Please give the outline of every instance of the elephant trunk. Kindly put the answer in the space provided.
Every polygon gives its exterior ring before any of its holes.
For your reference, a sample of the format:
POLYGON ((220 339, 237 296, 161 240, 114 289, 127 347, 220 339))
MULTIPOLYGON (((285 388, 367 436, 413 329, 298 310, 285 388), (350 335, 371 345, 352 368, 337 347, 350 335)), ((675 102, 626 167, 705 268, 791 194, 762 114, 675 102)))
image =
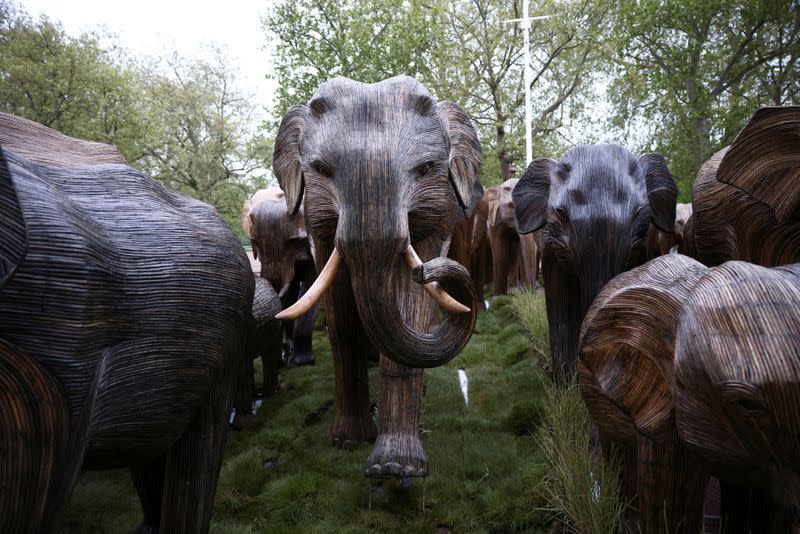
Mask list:
POLYGON ((477 314, 477 295, 468 272, 461 264, 446 258, 437 258, 422 264, 406 238, 373 247, 360 247, 342 252, 349 270, 357 308, 366 332, 377 349, 392 360, 411 367, 435 367, 447 363, 465 346, 473 330, 477 314), (427 291, 448 310, 458 310, 448 312, 435 330, 429 333, 418 331, 406 322, 400 307, 402 302, 422 305, 410 296, 411 288, 405 288, 411 280, 424 286, 427 291), (410 278, 403 269, 408 269, 406 264, 413 265, 410 278), (447 292, 443 291, 438 285, 446 286, 447 292), (458 303, 468 303, 468 308, 458 303), (454 301, 448 292, 458 301, 454 301))

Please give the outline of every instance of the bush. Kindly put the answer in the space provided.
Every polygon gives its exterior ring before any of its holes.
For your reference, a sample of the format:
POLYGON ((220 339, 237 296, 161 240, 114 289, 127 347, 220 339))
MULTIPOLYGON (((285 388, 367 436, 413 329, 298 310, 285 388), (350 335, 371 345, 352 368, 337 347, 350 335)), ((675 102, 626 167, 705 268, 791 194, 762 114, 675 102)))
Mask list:
POLYGON ((544 292, 529 288, 524 288, 514 294, 511 304, 514 314, 524 327, 530 344, 530 351, 543 367, 547 368, 550 364, 550 357, 548 328, 544 292))

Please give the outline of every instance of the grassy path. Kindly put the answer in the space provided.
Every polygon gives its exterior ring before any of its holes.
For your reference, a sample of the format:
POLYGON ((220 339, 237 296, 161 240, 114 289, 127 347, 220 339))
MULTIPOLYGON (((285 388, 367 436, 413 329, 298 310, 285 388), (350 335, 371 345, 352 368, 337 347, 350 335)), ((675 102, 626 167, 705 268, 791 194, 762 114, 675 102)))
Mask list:
MULTIPOLYGON (((371 446, 366 444, 349 451, 331 448, 326 434, 333 418, 334 378, 327 336, 321 325, 314 333, 316 367, 282 370, 280 394, 264 401, 254 426, 242 432, 230 433, 216 496, 211 532, 349 532, 404 531, 437 533, 456 532, 548 532, 548 515, 540 510, 544 504, 537 488, 544 473, 533 434, 545 411, 544 379, 532 355, 525 330, 515 317, 508 297, 495 298, 491 310, 480 314, 474 335, 465 350, 448 365, 427 372, 422 435, 429 458, 430 474, 424 486, 426 510, 420 511, 424 485, 418 478, 408 490, 391 480, 372 487, 362 473, 371 446), (458 379, 459 368, 464 367, 469 380, 469 406, 465 406, 458 379)), ((65 512, 60 532, 132 533, 142 519, 139 504, 126 470, 84 474, 65 512)), ((377 367, 370 369, 371 397, 377 397, 377 367)))

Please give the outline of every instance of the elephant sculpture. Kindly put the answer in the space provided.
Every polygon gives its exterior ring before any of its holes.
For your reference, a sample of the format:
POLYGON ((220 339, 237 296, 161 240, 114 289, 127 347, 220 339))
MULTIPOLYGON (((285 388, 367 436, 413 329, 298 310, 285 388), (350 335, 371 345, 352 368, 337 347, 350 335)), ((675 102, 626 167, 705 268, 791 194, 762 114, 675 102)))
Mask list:
POLYGON ((800 178, 800 106, 760 108, 737 136, 733 143, 713 155, 700 169, 693 187, 692 248, 689 252, 705 265, 714 266, 729 260, 742 260, 765 266, 773 266, 800 262, 800 187, 796 186, 800 178))
POLYGON ((573 148, 558 162, 548 159, 537 159, 529 165, 512 193, 518 230, 523 234, 542 229, 542 266, 554 380, 559 383, 566 383, 574 376, 578 341, 581 323, 594 298, 607 282, 620 273, 643 263, 646 258, 646 235, 651 221, 660 231, 673 232, 677 189, 663 157, 657 154, 634 155, 619 145, 584 145, 573 148))
POLYGON ((33 122, 0 113, 0 310, 0 478, 0 532, 47 532, 53 529, 59 511, 70 495, 81 470, 129 467, 144 513, 144 532, 207 532, 238 371, 242 359, 253 297, 253 274, 241 245, 212 207, 176 193, 129 166, 114 147, 70 138, 33 122))
POLYGON ((579 376, 581 390, 593 421, 597 425, 604 455, 616 450, 623 459, 623 486, 626 500, 633 503, 642 532, 698 532, 701 528, 704 489, 710 473, 721 479, 723 532, 787 532, 791 523, 788 511, 800 503, 800 457, 795 446, 800 434, 797 414, 800 409, 800 342, 796 334, 800 325, 800 265, 769 269, 742 262, 729 262, 711 269, 683 255, 669 254, 616 277, 598 295, 583 323, 580 345, 579 376))
MULTIPOLYGON (((302 208, 295 214, 287 214, 283 191, 278 186, 256 191, 253 197, 245 202, 242 211, 242 227, 250 239, 254 257, 260 260, 262 278, 266 279, 278 293, 283 307, 287 308, 296 302, 311 286, 316 278, 314 260, 305 226, 305 218, 302 208)), ((313 307, 308 313, 294 320, 283 321, 284 344, 284 356, 287 362, 293 365, 314 365, 312 346, 312 330, 317 308, 313 307)), ((270 368, 277 368, 281 361, 270 362, 270 368)), ((269 395, 274 391, 265 385, 264 394, 269 395)))
POLYGON ((232 428, 240 430, 250 423, 254 415, 252 406, 253 396, 255 392, 253 358, 262 357, 262 387, 265 392, 277 391, 278 383, 278 372, 282 346, 282 322, 275 317, 282 309, 279 297, 268 281, 255 275, 255 292, 250 320, 251 326, 246 345, 246 357, 240 369, 237 388, 236 401, 234 405, 235 415, 231 423, 232 428))
POLYGON ((437 101, 413 78, 401 76, 370 85, 339 77, 321 84, 307 105, 292 107, 283 118, 275 143, 274 170, 284 192, 289 213, 297 213, 304 198, 307 229, 313 241, 319 275, 315 283, 298 303, 278 316, 292 318, 307 311, 322 294, 335 369, 336 413, 330 432, 333 444, 376 440, 365 469, 368 476, 427 476, 427 459, 419 435, 423 368, 441 365, 453 358, 467 342, 475 325, 477 297, 468 271, 458 262, 444 257, 455 225, 466 220, 484 192, 478 178, 482 155, 476 133, 466 113, 454 103, 437 101), (377 428, 370 414, 367 369, 368 356, 381 353, 379 368, 379 420, 377 428), (440 318, 436 301, 447 311, 440 318))
POLYGON ((509 286, 520 282, 535 287, 539 276, 540 248, 537 242, 538 232, 520 234, 517 228, 512 197, 512 192, 519 180, 511 178, 500 185, 487 189, 487 192, 495 190, 496 194, 490 197, 488 204, 487 231, 492 254, 493 290, 495 296, 508 293, 509 286))

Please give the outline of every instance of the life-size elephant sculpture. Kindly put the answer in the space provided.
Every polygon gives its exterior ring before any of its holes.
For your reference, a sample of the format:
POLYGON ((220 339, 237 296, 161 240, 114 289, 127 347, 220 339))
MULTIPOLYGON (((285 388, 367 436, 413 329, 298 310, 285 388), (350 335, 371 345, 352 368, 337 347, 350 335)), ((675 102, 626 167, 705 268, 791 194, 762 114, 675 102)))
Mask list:
POLYGON ((335 418, 330 433, 334 444, 377 439, 366 465, 368 476, 426 476, 429 467, 419 434, 423 367, 441 366, 457 354, 470 338, 476 316, 477 296, 467 270, 457 262, 441 256, 456 223, 467 219, 483 192, 479 179, 481 151, 472 123, 461 108, 449 102, 436 102, 423 86, 410 77, 394 77, 373 85, 338 77, 319 86, 308 105, 293 107, 283 118, 275 144, 274 169, 285 194, 289 212, 296 213, 304 196, 308 234, 313 238, 319 275, 315 284, 297 304, 278 317, 291 317, 304 312, 322 293, 334 361, 337 393, 335 418), (380 352, 378 429, 370 415, 367 373, 367 356, 380 352), (440 320, 431 295, 449 311, 440 320))
POLYGON ((596 295, 612 277, 644 262, 646 257, 646 233, 651 222, 664 232, 673 232, 677 188, 662 156, 655 154, 636 156, 618 145, 584 145, 572 149, 558 162, 548 159, 538 159, 531 163, 514 189, 513 198, 518 230, 523 234, 542 229, 542 265, 554 379, 558 382, 567 382, 574 375, 578 340, 582 320, 596 295))
POLYGON ((776 266, 800 261, 800 175, 800 106, 761 108, 756 112, 731 145, 714 154, 701 168, 695 181, 693 190, 692 241, 696 258, 708 266, 715 266, 729 260, 737 259, 767 266, 776 266))
POLYGON ((254 414, 252 406, 253 396, 255 391, 253 358, 262 357, 262 387, 265 392, 275 391, 278 386, 278 374, 282 345, 282 332, 281 321, 275 317, 282 309, 278 295, 269 283, 260 276, 256 276, 254 297, 251 316, 252 325, 247 338, 245 358, 238 379, 234 418, 230 425, 235 429, 241 429, 249 424, 254 414))
POLYGON ((129 466, 144 513, 144 531, 203 532, 208 530, 237 371, 242 359, 253 295, 253 275, 242 247, 212 207, 176 193, 130 167, 114 147, 72 139, 28 120, 0 113, 0 355, 0 477, 0 532, 46 532, 52 529, 60 509, 70 495, 81 470, 129 466))
MULTIPOLYGON (((314 260, 305 226, 305 218, 302 208, 295 214, 287 213, 283 191, 278 186, 256 191, 252 198, 245 202, 242 211, 242 226, 251 241, 253 254, 261 263, 261 276, 268 281, 278 293, 283 307, 287 308, 296 302, 311 286, 316 278, 314 260)), ((296 320, 284 320, 283 326, 286 362, 296 365, 313 365, 312 332, 317 306, 296 320)), ((279 365, 280 361, 270 362, 271 368, 279 365)), ((265 386, 265 395, 274 392, 265 386)))
POLYGON ((514 285, 519 282, 535 287, 539 275, 540 249, 537 242, 538 233, 519 234, 515 218, 512 192, 519 179, 509 179, 499 186, 487 189, 487 191, 496 190, 496 194, 491 197, 488 204, 487 231, 492 252, 494 295, 507 294, 510 285, 514 285))
POLYGON ((712 270, 683 255, 667 255, 614 278, 597 297, 584 322, 581 335, 579 372, 581 389, 593 420, 597 424, 605 454, 614 448, 623 454, 625 497, 634 503, 642 532, 697 532, 702 524, 703 491, 709 473, 721 478, 723 532, 788 532, 790 522, 787 510, 800 505, 800 456, 795 445, 800 434, 797 415, 800 410, 800 343, 796 335, 800 321, 800 265, 769 269, 742 262, 729 262, 712 270))

